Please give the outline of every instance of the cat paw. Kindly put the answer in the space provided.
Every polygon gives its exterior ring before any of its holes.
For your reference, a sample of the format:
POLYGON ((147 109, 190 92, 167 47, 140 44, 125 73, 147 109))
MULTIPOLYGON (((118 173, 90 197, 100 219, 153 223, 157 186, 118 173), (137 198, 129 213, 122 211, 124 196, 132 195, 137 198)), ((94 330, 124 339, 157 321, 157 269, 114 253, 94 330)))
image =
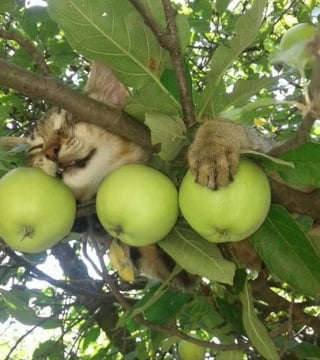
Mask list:
POLYGON ((233 131, 233 127, 230 128, 229 123, 222 123, 214 121, 207 121, 200 126, 194 140, 189 149, 188 154, 189 169, 195 178, 196 182, 211 189, 215 190, 220 187, 228 185, 233 179, 233 177, 238 167, 240 156, 240 143, 237 138, 237 131, 233 131))
POLYGON ((188 154, 189 164, 189 168, 195 179, 198 183, 211 189, 215 190, 220 187, 228 185, 233 179, 233 176, 238 166, 239 160, 239 151, 213 143, 209 146, 191 146, 188 154))

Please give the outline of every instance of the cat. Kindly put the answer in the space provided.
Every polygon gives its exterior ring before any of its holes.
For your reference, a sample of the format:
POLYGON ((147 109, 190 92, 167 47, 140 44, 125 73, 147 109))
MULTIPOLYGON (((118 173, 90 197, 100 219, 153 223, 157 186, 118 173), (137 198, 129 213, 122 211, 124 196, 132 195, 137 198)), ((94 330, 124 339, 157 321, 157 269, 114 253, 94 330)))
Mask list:
MULTIPOLYGON (((138 145, 105 130, 101 127, 90 123, 90 119, 86 122, 74 122, 71 114, 62 109, 54 108, 37 121, 28 141, 30 146, 27 152, 28 165, 40 168, 50 175, 60 178, 72 191, 79 203, 94 198, 101 182, 111 171, 125 164, 132 163, 144 163, 148 157, 148 153, 138 145)), ((237 168, 241 149, 260 149, 261 145, 251 131, 237 124, 217 121, 206 121, 199 127, 188 153, 189 168, 199 183, 212 189, 227 185, 231 180, 237 168)), ((107 66, 99 62, 93 62, 90 75, 85 88, 85 92, 88 96, 118 109, 122 109, 129 94, 127 90, 114 76, 107 66)), ((168 276, 175 266, 174 261, 156 245, 139 248, 126 247, 126 252, 130 258, 133 265, 139 272, 155 279, 162 280, 168 276)), ((179 287, 184 287, 192 281, 187 274, 183 272, 174 279, 174 283, 179 287)))

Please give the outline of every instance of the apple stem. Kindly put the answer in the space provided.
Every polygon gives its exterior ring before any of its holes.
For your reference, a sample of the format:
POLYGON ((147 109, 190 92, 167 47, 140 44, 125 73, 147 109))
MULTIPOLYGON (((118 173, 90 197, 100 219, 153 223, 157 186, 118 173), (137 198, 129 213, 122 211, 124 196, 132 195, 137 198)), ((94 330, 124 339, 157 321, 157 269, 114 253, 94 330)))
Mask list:
POLYGON ((123 231, 122 227, 120 225, 116 225, 113 229, 113 231, 117 236, 121 234, 123 231))
POLYGON ((26 237, 32 237, 34 233, 34 229, 33 228, 29 226, 25 226, 24 230, 24 234, 20 241, 22 242, 26 237))

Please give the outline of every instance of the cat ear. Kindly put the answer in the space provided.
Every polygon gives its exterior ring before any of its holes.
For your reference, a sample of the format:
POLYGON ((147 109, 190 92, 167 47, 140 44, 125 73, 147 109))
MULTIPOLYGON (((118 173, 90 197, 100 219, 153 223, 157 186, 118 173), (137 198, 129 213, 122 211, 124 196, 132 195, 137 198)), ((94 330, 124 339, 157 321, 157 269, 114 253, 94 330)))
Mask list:
POLYGON ((90 75, 85 88, 85 93, 90 97, 107 104, 112 107, 119 109, 123 108, 129 95, 127 88, 118 80, 112 72, 110 68, 102 62, 94 61, 91 66, 90 75))

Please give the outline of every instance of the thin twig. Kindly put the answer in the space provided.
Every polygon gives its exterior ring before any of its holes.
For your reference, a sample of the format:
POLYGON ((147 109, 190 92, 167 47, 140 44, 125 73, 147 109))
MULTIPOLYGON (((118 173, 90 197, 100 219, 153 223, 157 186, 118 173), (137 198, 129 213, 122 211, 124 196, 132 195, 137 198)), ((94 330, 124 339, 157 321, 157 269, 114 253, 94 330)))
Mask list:
POLYGON ((35 325, 30 329, 27 331, 21 336, 17 339, 15 343, 10 350, 7 355, 3 360, 8 360, 12 359, 11 357, 12 353, 16 350, 20 343, 30 334, 43 322, 48 319, 46 318, 42 319, 44 320, 39 321, 39 323, 35 325))
MULTIPOLYGON (((270 288, 271 285, 266 277, 270 272, 267 270, 262 270, 260 273, 258 278, 251 283, 254 295, 257 300, 261 300, 265 302, 273 305, 275 311, 279 311, 287 308, 291 306, 291 303, 282 297, 278 295, 273 291, 270 288)), ((293 324, 305 324, 313 328, 316 332, 320 332, 320 319, 315 316, 305 313, 306 304, 302 303, 295 303, 293 309, 292 307, 290 318, 293 324)), ((287 328, 284 329, 287 330, 287 328)))
MULTIPOLYGON (((215 349, 224 350, 239 350, 244 349, 249 347, 251 345, 249 343, 237 344, 218 344, 198 339, 188 335, 180 331, 175 325, 169 328, 150 322, 139 315, 133 317, 137 322, 147 327, 152 330, 156 331, 173 336, 176 336, 182 339, 184 339, 200 346, 207 347, 215 349)), ((103 278, 113 294, 120 304, 125 310, 129 310, 130 306, 126 300, 123 296, 111 277, 108 273, 104 261, 103 254, 99 251, 97 243, 93 241, 100 264, 102 270, 102 274, 103 278)))
POLYGON ((1 137, 0 135, 0 147, 9 148, 13 148, 23 144, 25 144, 27 143, 26 138, 20 137, 15 137, 5 136, 1 137))
POLYGON ((312 74, 310 83, 308 91, 312 103, 304 105, 306 108, 303 118, 299 127, 295 134, 290 138, 286 141, 280 145, 272 149, 268 154, 273 156, 277 156, 289 151, 297 148, 308 141, 310 136, 310 133, 316 119, 319 118, 320 112, 319 99, 320 101, 320 30, 318 30, 314 38, 306 45, 306 49, 313 57, 313 61, 312 74))
POLYGON ((100 263, 101 270, 100 273, 104 280, 107 284, 113 294, 118 301, 125 310, 128 310, 130 307, 126 300, 121 293, 111 277, 108 272, 104 261, 103 254, 99 250, 97 242, 93 238, 92 240, 93 244, 100 263))
POLYGON ((10 31, 3 29, 0 28, 0 37, 1 37, 6 40, 13 40, 23 48, 34 61, 36 64, 42 71, 45 76, 47 76, 51 74, 51 72, 49 68, 46 63, 42 54, 38 52, 34 44, 31 40, 27 39, 18 32, 12 30, 10 31))
POLYGON ((151 13, 147 7, 139 0, 129 0, 139 13, 140 15, 143 19, 145 23, 151 30, 156 37, 159 43, 163 48, 167 49, 169 40, 168 34, 167 34, 166 30, 161 27, 154 19, 151 13))
POLYGON ((62 289, 73 294, 88 296, 88 297, 93 296, 97 297, 100 294, 96 291, 92 291, 87 287, 76 287, 70 284, 63 280, 58 280, 53 278, 39 269, 22 256, 18 255, 12 250, 10 248, 6 248, 6 253, 20 265, 25 267, 31 274, 34 278, 39 279, 45 281, 54 286, 62 289))
POLYGON ((288 315, 287 334, 284 339, 284 343, 282 347, 282 349, 279 355, 281 359, 283 355, 284 355, 286 351, 293 334, 293 326, 292 322, 294 305, 295 305, 295 298, 293 292, 291 295, 291 299, 290 306, 288 311, 288 315))
POLYGON ((293 150, 297 148, 308 141, 312 127, 316 119, 315 119, 313 111, 309 111, 303 118, 301 123, 298 129, 294 135, 282 144, 271 149, 267 154, 273 156, 278 156, 287 152, 293 150))
POLYGON ((91 200, 89 201, 80 203, 77 205, 77 209, 76 218, 80 218, 85 217, 92 215, 96 213, 96 207, 95 200, 91 200))

